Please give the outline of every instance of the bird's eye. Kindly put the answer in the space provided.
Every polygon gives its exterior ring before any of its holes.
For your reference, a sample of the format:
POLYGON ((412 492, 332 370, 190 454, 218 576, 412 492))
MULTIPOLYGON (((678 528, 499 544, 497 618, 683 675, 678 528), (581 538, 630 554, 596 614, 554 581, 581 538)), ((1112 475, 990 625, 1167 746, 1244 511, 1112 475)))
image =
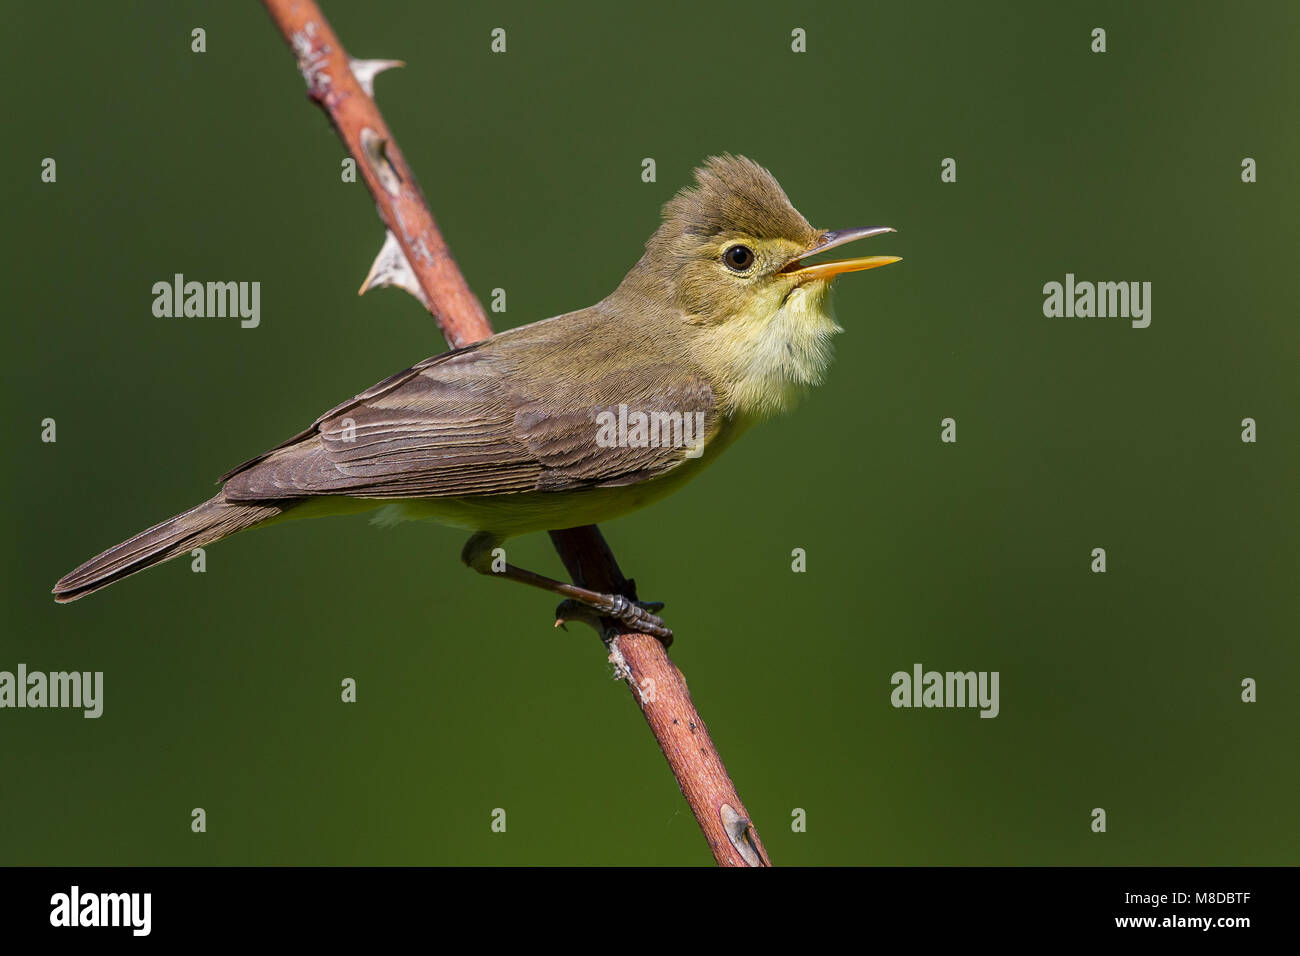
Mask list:
POLYGON ((744 245, 733 245, 725 250, 723 257, 725 264, 734 272, 745 272, 753 265, 755 258, 753 251, 744 245))

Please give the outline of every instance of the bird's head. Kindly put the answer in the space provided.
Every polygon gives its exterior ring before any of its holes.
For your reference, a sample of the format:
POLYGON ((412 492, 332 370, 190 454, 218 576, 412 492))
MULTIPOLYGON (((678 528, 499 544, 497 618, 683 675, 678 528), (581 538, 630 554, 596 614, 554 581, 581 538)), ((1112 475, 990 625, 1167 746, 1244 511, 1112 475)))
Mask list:
POLYGON ((777 180, 766 170, 747 158, 725 155, 710 158, 695 173, 696 185, 682 189, 663 208, 663 223, 646 244, 646 253, 624 283, 667 304, 688 323, 706 329, 710 364, 734 384, 738 401, 768 413, 785 408, 794 392, 821 379, 830 358, 829 336, 841 330, 827 312, 826 294, 833 279, 840 274, 869 269, 899 261, 897 256, 876 256, 809 263, 809 258, 856 240, 894 231, 887 227, 864 227, 831 231, 814 228, 792 205, 777 180))

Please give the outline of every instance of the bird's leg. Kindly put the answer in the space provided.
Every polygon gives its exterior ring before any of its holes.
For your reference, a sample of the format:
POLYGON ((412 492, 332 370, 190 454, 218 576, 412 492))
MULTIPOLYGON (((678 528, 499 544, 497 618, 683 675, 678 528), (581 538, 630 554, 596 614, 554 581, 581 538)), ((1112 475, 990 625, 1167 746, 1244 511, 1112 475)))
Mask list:
POLYGON ((607 617, 618 621, 632 630, 654 636, 667 646, 672 641, 672 632, 653 611, 661 609, 663 604, 637 602, 619 594, 606 594, 556 580, 507 563, 502 552, 494 554, 504 539, 489 532, 478 532, 466 543, 461 556, 465 564, 482 574, 502 577, 557 594, 565 598, 558 610, 561 624, 566 618, 581 620, 592 625, 603 636, 603 629, 594 618, 607 617), (596 612, 592 615, 582 614, 581 607, 596 612))

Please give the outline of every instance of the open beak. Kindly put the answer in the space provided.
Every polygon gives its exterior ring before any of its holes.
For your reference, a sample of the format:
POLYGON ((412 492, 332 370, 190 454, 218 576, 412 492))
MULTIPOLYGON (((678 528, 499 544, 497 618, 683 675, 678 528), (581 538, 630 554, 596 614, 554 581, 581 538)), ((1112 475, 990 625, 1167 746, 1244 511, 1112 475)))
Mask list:
POLYGON ((824 232, 810 248, 782 269, 781 274, 795 277, 800 281, 818 279, 829 280, 840 274, 870 269, 900 261, 901 257, 891 256, 874 256, 830 261, 808 265, 803 262, 807 258, 859 239, 895 232, 892 227, 861 227, 857 228, 824 232))

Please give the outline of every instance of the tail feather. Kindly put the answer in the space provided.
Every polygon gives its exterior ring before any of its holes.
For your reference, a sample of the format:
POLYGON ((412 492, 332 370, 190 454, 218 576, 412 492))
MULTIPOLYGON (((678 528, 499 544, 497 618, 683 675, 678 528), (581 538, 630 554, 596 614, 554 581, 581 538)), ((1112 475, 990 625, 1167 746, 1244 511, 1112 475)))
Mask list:
POLYGON ((139 571, 211 543, 276 516, 284 510, 284 504, 251 504, 227 502, 221 493, 192 509, 148 529, 93 558, 60 579, 53 589, 56 601, 65 603, 75 600, 139 571))

